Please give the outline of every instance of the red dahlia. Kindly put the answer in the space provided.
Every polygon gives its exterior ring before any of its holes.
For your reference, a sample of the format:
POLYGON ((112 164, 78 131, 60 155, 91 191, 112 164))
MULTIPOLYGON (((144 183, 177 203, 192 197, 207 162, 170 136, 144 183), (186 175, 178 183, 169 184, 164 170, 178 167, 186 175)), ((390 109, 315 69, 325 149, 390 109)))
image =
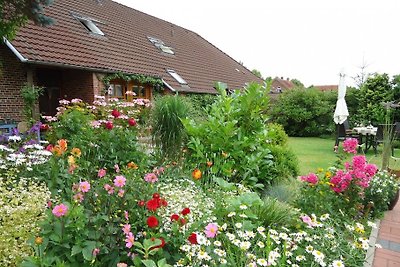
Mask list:
POLYGON ((158 225, 158 219, 154 216, 150 216, 149 218, 148 216, 147 223, 148 227, 153 228, 157 227, 158 225))
POLYGON ((118 110, 114 109, 115 110, 112 110, 111 114, 114 118, 118 118, 121 114, 118 110))
POLYGON ((109 121, 108 120, 105 124, 106 129, 110 129, 109 130, 113 129, 113 123, 109 121))
POLYGON ((152 211, 156 211, 160 206, 159 200, 157 199, 151 199, 148 201, 147 202, 146 206, 148 210, 152 211))
POLYGON ((134 126, 138 123, 132 118, 129 118, 131 119, 128 119, 128 123, 130 126, 134 126))
POLYGON ((181 212, 181 214, 185 216, 186 215, 190 213, 190 209, 188 208, 184 208, 181 212))
POLYGON ((197 239, 197 235, 196 233, 192 233, 188 238, 188 241, 192 244, 198 244, 197 239))
POLYGON ((172 215, 171 216, 171 221, 178 221, 179 219, 179 215, 178 214, 174 214, 172 215))

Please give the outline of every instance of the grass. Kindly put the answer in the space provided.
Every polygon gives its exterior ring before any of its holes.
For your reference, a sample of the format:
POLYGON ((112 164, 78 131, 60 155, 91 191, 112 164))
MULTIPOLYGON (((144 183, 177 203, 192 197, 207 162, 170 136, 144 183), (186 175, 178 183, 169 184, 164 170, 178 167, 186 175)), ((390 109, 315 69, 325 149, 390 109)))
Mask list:
MULTIPOLYGON (((337 159, 336 155, 337 154, 333 152, 334 140, 335 139, 323 138, 289 137, 289 146, 294 152, 297 156, 299 160, 300 175, 304 175, 312 172, 316 172, 319 167, 325 169, 333 165, 337 159)), ((372 148, 365 155, 369 163, 376 164, 380 169, 382 157, 381 159, 382 145, 378 149, 378 153, 376 156, 372 148)), ((389 166, 394 169, 400 169, 400 160, 394 161, 392 158, 389 166)), ((400 158, 400 150, 395 148, 395 156, 400 158)), ((340 149, 342 144, 340 143, 340 149)))

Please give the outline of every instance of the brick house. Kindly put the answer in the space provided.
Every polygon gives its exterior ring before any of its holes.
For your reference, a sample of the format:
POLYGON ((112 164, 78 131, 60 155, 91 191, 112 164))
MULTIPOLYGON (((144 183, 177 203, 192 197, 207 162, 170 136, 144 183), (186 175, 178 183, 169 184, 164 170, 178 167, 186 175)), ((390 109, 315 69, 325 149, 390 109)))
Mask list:
POLYGON ((284 91, 291 89, 295 86, 292 81, 289 80, 289 78, 285 79, 282 77, 275 77, 272 82, 271 85, 270 93, 273 94, 278 94, 283 92, 284 91))
POLYGON ((241 88, 248 82, 264 82, 242 65, 194 32, 120 4, 109 0, 98 1, 92 0, 56 0, 52 6, 46 9, 46 15, 55 19, 54 25, 47 27, 40 27, 30 23, 20 29, 12 41, 5 40, 0 45, 0 117, 22 120, 20 111, 23 106, 20 90, 24 84, 32 84, 42 86, 45 90, 39 101, 40 114, 53 115, 60 99, 80 98, 87 102, 92 102, 95 95, 101 95, 107 92, 113 97, 126 98, 126 91, 134 91, 138 97, 151 99, 155 87, 150 83, 141 83, 134 79, 129 80, 118 78, 111 80, 105 86, 104 77, 114 73, 123 73, 129 75, 139 75, 161 81, 161 90, 168 92, 193 93, 216 93, 213 84, 217 81, 226 83, 229 89, 241 88))
POLYGON ((314 85, 313 87, 319 90, 319 91, 326 92, 333 92, 331 91, 337 92, 338 90, 338 85, 314 85))

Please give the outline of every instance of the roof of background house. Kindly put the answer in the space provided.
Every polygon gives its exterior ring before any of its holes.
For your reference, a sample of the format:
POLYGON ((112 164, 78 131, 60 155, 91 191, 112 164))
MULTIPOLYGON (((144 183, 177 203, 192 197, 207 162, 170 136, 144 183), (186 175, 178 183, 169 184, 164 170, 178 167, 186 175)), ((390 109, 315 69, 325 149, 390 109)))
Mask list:
POLYGON ((204 93, 215 93, 214 82, 218 81, 226 83, 230 89, 242 88, 248 82, 254 81, 261 83, 263 82, 242 65, 194 32, 115 2, 108 0, 99 1, 91 0, 56 0, 51 7, 46 8, 46 14, 56 20, 55 24, 49 27, 41 27, 30 23, 20 29, 11 45, 29 62, 83 68, 111 72, 137 73, 161 78, 177 91, 204 93), (91 34, 78 18, 90 18, 105 35, 91 34), (157 38, 174 51, 174 55, 162 52, 147 37, 157 38), (188 85, 182 85, 165 71, 171 68, 186 81, 188 85))
POLYGON ((338 89, 338 85, 314 85, 314 87, 321 91, 337 91, 338 89))
POLYGON ((272 87, 276 88, 275 89, 279 86, 282 90, 289 89, 293 88, 295 85, 290 80, 281 78, 275 77, 272 82, 272 87))

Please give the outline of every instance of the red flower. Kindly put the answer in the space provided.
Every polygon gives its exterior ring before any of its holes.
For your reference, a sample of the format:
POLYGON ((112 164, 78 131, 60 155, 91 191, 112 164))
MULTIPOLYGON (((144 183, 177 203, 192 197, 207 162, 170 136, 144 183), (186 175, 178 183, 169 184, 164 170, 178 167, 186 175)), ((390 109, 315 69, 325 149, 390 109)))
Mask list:
POLYGON ((50 145, 47 145, 46 150, 51 152, 53 150, 54 146, 52 144, 48 144, 50 145))
POLYGON ((159 222, 158 223, 158 219, 154 216, 150 216, 149 218, 148 216, 147 223, 148 227, 153 228, 157 227, 159 222))
POLYGON ((196 233, 192 233, 188 238, 188 241, 192 244, 198 244, 197 239, 197 235, 196 233))
POLYGON ((129 118, 131 119, 128 119, 128 123, 130 126, 134 126, 138 123, 132 118, 129 118))
POLYGON ((158 248, 162 248, 164 247, 166 243, 163 237, 157 238, 152 237, 151 240, 154 241, 157 239, 159 239, 161 242, 162 243, 158 246, 153 247, 149 250, 152 250, 158 248))
POLYGON ((141 208, 142 207, 145 205, 145 201, 144 200, 140 200, 139 202, 138 200, 138 204, 141 208))
POLYGON ((168 204, 166 200, 164 199, 160 199, 159 202, 160 206, 164 206, 164 207, 168 206, 168 204))
POLYGON ((186 219, 182 218, 181 217, 179 223, 180 221, 180 225, 185 225, 187 223, 186 219))
POLYGON ((109 130, 113 129, 113 123, 111 121, 107 121, 105 124, 106 129, 110 129, 109 130))
POLYGON ((114 109, 115 110, 112 110, 111 114, 114 118, 118 118, 121 114, 118 110, 114 109))
POLYGON ((153 196, 154 199, 156 199, 160 198, 160 195, 158 193, 154 193, 153 196))
POLYGON ((171 216, 171 221, 178 221, 179 219, 179 215, 178 214, 174 214, 172 215, 171 216))
POLYGON ((152 211, 156 211, 160 206, 159 204, 159 200, 157 199, 151 199, 148 201, 147 202, 146 206, 148 210, 152 211))
POLYGON ((186 215, 190 213, 190 209, 188 208, 184 208, 181 212, 181 214, 185 216, 186 215))

